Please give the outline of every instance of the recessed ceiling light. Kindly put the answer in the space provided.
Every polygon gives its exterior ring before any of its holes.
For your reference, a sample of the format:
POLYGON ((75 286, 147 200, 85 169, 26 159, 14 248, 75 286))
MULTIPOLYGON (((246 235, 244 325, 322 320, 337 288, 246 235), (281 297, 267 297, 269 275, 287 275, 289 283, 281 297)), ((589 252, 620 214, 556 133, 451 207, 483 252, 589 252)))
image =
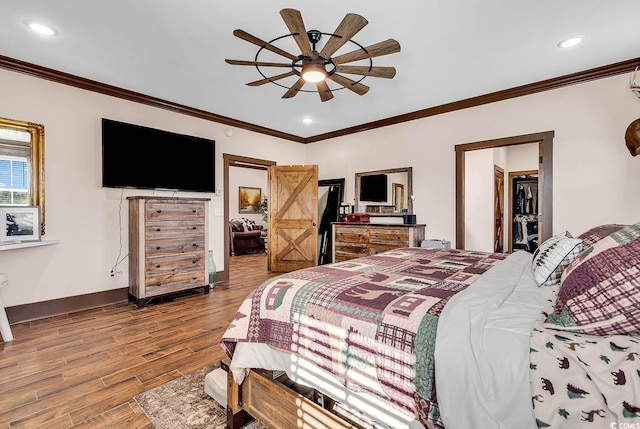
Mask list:
POLYGON ((53 36, 57 33, 56 32, 53 28, 45 24, 39 22, 33 21, 25 21, 25 25, 33 31, 41 35, 49 36, 53 36))
POLYGON ((564 40, 559 43, 558 44, 559 47, 564 48, 569 48, 575 46, 580 43, 583 39, 583 37, 581 36, 577 36, 564 40))
POLYGON ((302 122, 305 124, 309 124, 313 123, 313 119, 309 117, 306 117, 302 119, 302 122))

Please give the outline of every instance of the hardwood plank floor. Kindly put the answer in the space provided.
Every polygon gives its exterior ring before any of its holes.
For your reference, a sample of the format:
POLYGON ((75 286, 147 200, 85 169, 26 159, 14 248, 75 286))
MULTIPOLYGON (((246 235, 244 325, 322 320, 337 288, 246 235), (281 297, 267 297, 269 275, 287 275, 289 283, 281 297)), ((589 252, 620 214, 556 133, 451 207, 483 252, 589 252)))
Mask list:
POLYGON ((134 396, 225 357, 219 341, 241 302, 249 292, 266 279, 275 275, 267 272, 267 255, 263 253, 230 257, 230 281, 218 283, 208 296, 200 293, 168 299, 139 310, 133 303, 121 303, 20 324, 13 325, 14 342, 0 342, 0 429, 17 428, 39 429, 138 428, 153 429, 152 425, 134 400, 134 396))

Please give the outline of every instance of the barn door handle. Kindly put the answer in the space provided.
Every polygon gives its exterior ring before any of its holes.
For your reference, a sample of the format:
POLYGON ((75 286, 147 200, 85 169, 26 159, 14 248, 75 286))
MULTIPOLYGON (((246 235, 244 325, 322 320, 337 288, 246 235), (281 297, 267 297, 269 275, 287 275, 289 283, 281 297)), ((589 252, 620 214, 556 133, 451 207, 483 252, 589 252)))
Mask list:
POLYGON ((314 222, 313 221, 312 226, 316 227, 314 226, 317 226, 316 222, 314 222))

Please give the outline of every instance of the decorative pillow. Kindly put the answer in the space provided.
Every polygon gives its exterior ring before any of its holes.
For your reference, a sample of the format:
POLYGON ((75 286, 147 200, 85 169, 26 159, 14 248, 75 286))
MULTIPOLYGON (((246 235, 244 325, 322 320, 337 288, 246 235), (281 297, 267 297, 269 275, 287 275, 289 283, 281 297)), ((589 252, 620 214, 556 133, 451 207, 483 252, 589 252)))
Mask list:
POLYGON ((561 276, 566 267, 579 255, 582 250, 582 240, 575 238, 568 232, 564 231, 563 233, 555 235, 543 242, 533 255, 532 267, 535 279, 538 286, 551 286, 560 283, 561 276))
POLYGON ((242 224, 244 232, 245 231, 251 231, 255 229, 255 222, 243 217, 237 217, 239 218, 234 218, 229 221, 234 222, 238 222, 242 224))
POLYGON ((623 334, 640 334, 640 223, 621 229, 598 241, 580 254, 564 271, 554 313, 548 317, 547 322, 555 324, 554 328, 565 329, 596 335, 623 334))
POLYGON ((582 246, 583 250, 585 250, 600 240, 606 237, 612 233, 621 229, 629 225, 613 224, 604 224, 592 228, 585 232, 581 234, 578 238, 582 239, 582 246))

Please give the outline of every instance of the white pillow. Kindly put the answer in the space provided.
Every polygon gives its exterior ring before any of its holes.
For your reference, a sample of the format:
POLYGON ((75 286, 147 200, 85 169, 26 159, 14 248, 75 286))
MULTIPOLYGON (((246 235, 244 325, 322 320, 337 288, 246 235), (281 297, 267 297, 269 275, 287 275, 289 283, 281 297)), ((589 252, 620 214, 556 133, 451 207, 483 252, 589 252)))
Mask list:
POLYGON ((552 286, 560 283, 560 279, 565 268, 579 255, 582 250, 582 240, 573 237, 567 230, 550 238, 540 245, 533 255, 532 268, 536 282, 540 286, 552 286))

